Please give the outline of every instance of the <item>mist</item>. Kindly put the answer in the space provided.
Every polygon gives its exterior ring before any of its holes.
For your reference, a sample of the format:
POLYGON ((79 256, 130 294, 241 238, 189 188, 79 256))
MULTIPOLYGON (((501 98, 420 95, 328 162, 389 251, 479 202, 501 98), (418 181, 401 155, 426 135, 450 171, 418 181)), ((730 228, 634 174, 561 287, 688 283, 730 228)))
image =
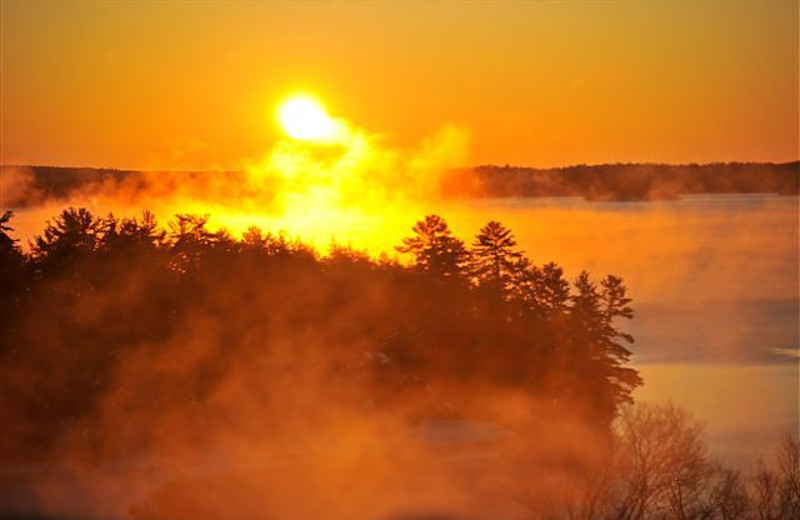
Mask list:
MULTIPOLYGON (((27 168, 3 168, 3 200, 25 200, 9 223, 37 281, 24 297, 35 303, 9 315, 3 366, 2 409, 13 431, 2 443, 11 470, 3 479, 10 510, 63 517, 376 519, 429 518, 529 518, 542 496, 558 496, 574 485, 573 461, 594 475, 614 450, 611 425, 625 401, 594 405, 580 378, 558 363, 574 332, 550 318, 497 335, 498 324, 509 318, 504 299, 461 287, 418 277, 424 258, 397 251, 423 215, 440 214, 466 246, 488 221, 499 221, 513 232, 516 247, 538 270, 555 261, 570 283, 587 270, 596 284, 610 273, 623 279, 636 319, 613 326, 637 338, 622 365, 646 377, 625 396, 656 402, 674 400, 706 421, 713 451, 746 468, 755 452, 768 454, 780 435, 797 429, 798 267, 797 198, 790 196, 697 196, 665 201, 591 202, 575 198, 490 198, 485 185, 467 183, 469 197, 456 198, 444 189, 454 168, 467 159, 467 133, 450 126, 409 151, 393 148, 381 137, 347 126, 338 141, 320 147, 284 140, 236 172, 120 172, 43 191, 27 168), (65 256, 50 268, 39 240, 67 206, 86 207, 98 219, 112 213, 121 233, 126 217, 139 230, 153 217, 147 248, 65 256), (764 368, 760 381, 780 382, 735 393, 725 383, 753 365, 764 368), (548 358, 524 349, 526 336, 553 346, 548 358), (758 424, 747 443, 730 444, 731 431, 758 424)), ((95 235, 106 238, 108 228, 98 220, 95 235)))
MULTIPOLYGON (((486 287, 471 289, 465 255, 454 264, 426 263, 440 237, 460 243, 434 215, 418 223, 437 222, 436 230, 414 232, 432 242, 421 245, 413 268, 338 246, 323 257, 307 244, 251 229, 242 240, 205 229, 205 219, 183 215, 164 232, 147 213, 136 220, 97 219, 84 209, 68 209, 55 217, 24 258, 12 248, 4 252, 4 281, 15 296, 4 302, 1 408, 10 426, 0 449, 11 470, 5 500, 16 510, 58 515, 167 518, 191 516, 195 509, 217 517, 386 518, 431 514, 473 515, 488 507, 512 511, 516 465, 556 464, 607 438, 613 412, 639 383, 635 371, 625 367, 627 350, 595 360, 576 346, 562 353, 556 347, 562 334, 589 342, 595 319, 609 348, 624 336, 597 307, 608 298, 609 311, 626 314, 624 288, 612 278, 602 280, 602 293, 585 278, 586 318, 567 320, 565 293, 558 307, 538 307, 527 288, 512 300, 510 287, 498 293, 492 273, 476 274, 486 287), (598 362, 615 373, 613 382, 590 370, 598 362), (532 348, 528 338, 542 336, 541 348, 532 348), (585 379, 577 382, 571 370, 586 370, 585 379), (208 485, 215 491, 188 500, 208 485), (461 322, 468 315, 474 325, 466 329, 461 322)), ((536 276, 537 269, 520 264, 520 276, 536 276)))

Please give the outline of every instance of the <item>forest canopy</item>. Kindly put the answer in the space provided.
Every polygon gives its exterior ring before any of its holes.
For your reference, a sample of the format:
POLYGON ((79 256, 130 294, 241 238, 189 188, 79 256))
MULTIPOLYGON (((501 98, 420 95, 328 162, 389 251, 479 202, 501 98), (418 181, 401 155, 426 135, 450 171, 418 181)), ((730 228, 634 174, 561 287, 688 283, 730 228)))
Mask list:
POLYGON ((396 248, 409 261, 403 263, 386 255, 376 259, 349 247, 334 244, 326 257, 300 241, 250 228, 241 238, 207 230, 208 216, 181 214, 162 228, 148 211, 135 218, 97 217, 84 208, 68 208, 52 219, 24 252, 12 236, 12 212, 4 214, 0 234, 1 327, 0 350, 0 404, 9 425, 0 450, 3 458, 42 456, 73 442, 88 450, 116 453, 160 443, 161 434, 180 445, 202 447, 221 429, 239 428, 246 411, 258 410, 257 431, 279 432, 281 415, 331 406, 357 412, 379 410, 418 420, 429 418, 477 418, 504 422, 480 401, 491 391, 518 391, 603 432, 642 380, 629 363, 632 338, 619 327, 634 315, 622 279, 612 275, 596 280, 583 271, 571 283, 557 263, 536 264, 520 251, 512 231, 498 222, 488 222, 469 245, 453 235, 443 217, 428 214, 396 248), (120 431, 99 441, 99 424, 121 415, 138 419, 111 421, 120 431), (231 392, 233 381, 247 390, 231 392))

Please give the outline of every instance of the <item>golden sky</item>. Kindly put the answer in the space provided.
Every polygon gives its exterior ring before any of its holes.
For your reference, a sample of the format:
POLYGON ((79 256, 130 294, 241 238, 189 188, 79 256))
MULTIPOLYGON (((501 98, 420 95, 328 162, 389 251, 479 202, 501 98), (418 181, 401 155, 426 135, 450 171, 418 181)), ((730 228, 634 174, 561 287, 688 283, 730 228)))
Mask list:
POLYGON ((346 2, 2 0, 2 163, 113 166, 139 168, 238 168, 244 159, 258 157, 280 137, 273 114, 279 101, 299 89, 315 94, 332 114, 400 146, 415 145, 450 124, 470 134, 469 162, 540 166, 624 161, 703 162, 722 160, 784 161, 798 159, 798 1, 753 1, 467 2, 346 2))

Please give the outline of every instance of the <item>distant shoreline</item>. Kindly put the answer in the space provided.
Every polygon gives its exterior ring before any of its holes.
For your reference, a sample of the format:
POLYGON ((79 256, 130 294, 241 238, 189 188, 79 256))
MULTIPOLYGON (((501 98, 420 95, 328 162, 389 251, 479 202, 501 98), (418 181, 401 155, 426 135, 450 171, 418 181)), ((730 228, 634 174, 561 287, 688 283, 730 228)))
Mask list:
POLYGON ((582 197, 588 201, 613 201, 676 200, 682 195, 725 194, 762 194, 797 195, 800 191, 800 161, 784 163, 721 163, 677 165, 657 164, 608 164, 591 166, 583 165, 546 169, 491 165, 461 170, 445 181, 444 192, 449 193, 476 193, 483 197, 548 197, 565 196, 582 197))
MULTIPOLYGON (((580 197, 590 202, 612 202, 662 200, 674 200, 687 195, 738 194, 800 195, 800 161, 783 163, 745 163, 739 162, 677 165, 642 163, 629 163, 594 165, 579 165, 555 168, 538 168, 486 165, 469 168, 451 169, 441 173, 431 180, 442 199, 580 197)), ((128 194, 145 193, 156 184, 161 188, 195 186, 200 191, 209 180, 228 182, 233 186, 246 181, 247 173, 243 171, 156 171, 142 171, 110 168, 0 165, 0 204, 6 207, 28 207, 50 202, 68 201, 73 195, 106 193, 121 190, 128 194)))

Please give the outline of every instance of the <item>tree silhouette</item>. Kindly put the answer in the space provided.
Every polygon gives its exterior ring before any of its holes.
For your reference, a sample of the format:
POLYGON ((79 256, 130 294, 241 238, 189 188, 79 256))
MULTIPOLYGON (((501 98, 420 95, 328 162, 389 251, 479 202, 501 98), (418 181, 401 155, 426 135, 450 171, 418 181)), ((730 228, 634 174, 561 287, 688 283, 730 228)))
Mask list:
POLYGON ((632 311, 628 306, 629 300, 625 295, 626 291, 620 278, 608 277, 601 282, 602 292, 598 292, 596 285, 591 281, 588 272, 582 271, 574 283, 577 292, 572 296, 572 305, 570 309, 570 338, 578 372, 588 383, 587 387, 591 388, 596 410, 606 410, 601 415, 609 418, 620 404, 632 402, 631 395, 634 389, 643 383, 636 371, 625 366, 632 354, 619 340, 629 343, 634 341, 632 336, 615 328, 614 321, 615 317, 632 318, 632 311))
POLYGON ((211 243, 213 234, 206 229, 210 215, 177 214, 174 221, 169 223, 170 231, 169 236, 173 250, 189 250, 198 248, 211 243))
POLYGON ((478 284, 491 287, 496 291, 503 292, 510 288, 512 277, 523 254, 517 247, 517 242, 511 230, 496 221, 489 221, 480 231, 472 245, 471 256, 471 271, 478 284))
POLYGON ((40 270, 46 272, 51 272, 67 266, 74 267, 74 263, 81 258, 88 258, 96 249, 102 236, 103 224, 102 220, 94 216, 85 208, 79 208, 69 207, 47 224, 43 234, 35 237, 31 246, 31 257, 40 270))
POLYGON ((415 235, 403 239, 403 245, 396 247, 398 252, 412 254, 416 267, 425 273, 441 279, 455 279, 463 276, 469 259, 469 254, 461 240, 453 236, 445 220, 437 215, 428 215, 422 221, 418 221, 412 229, 415 235))
POLYGON ((170 265, 174 271, 183 273, 190 271, 197 272, 201 271, 203 258, 230 254, 239 249, 237 243, 226 230, 222 229, 213 233, 206 228, 210 215, 177 214, 174 221, 170 223, 171 231, 168 235, 173 255, 170 265))
POLYGON ((0 254, 6 254, 12 251, 18 251, 17 244, 17 240, 12 238, 9 234, 14 229, 8 224, 13 215, 13 211, 7 210, 0 217, 0 254))
POLYGON ((541 267, 536 266, 523 257, 515 266, 513 288, 513 295, 530 311, 536 316, 545 320, 552 320, 568 311, 571 299, 569 282, 564 278, 563 269, 553 262, 548 263, 541 267))
POLYGON ((16 240, 8 234, 14 230, 9 224, 14 212, 7 210, 0 217, 0 287, 5 287, 9 284, 18 280, 24 259, 16 240))
POLYGON ((100 247, 106 250, 119 251, 130 251, 140 248, 153 249, 159 246, 165 239, 166 233, 158 228, 158 224, 154 214, 148 211, 144 211, 140 219, 136 218, 127 218, 120 220, 111 215, 103 221, 103 232, 100 247))
POLYGON ((615 408, 621 404, 632 402, 631 394, 637 387, 642 385, 643 381, 636 371, 626 366, 632 354, 625 344, 634 344, 633 336, 618 329, 615 325, 616 318, 633 319, 633 310, 629 305, 632 300, 626 296, 627 290, 620 278, 613 275, 607 275, 601 282, 601 297, 603 316, 601 323, 599 342, 602 356, 609 369, 608 382, 615 391, 614 402, 615 408))
MULTIPOLYGON (((20 304, 18 295, 26 282, 26 267, 25 258, 20 250, 16 240, 8 234, 14 230, 9 224, 14 212, 9 210, 4 212, 0 217, 0 318, 7 315, 20 304)), ((5 335, 11 335, 14 324, 10 323, 5 331, 5 335)))

